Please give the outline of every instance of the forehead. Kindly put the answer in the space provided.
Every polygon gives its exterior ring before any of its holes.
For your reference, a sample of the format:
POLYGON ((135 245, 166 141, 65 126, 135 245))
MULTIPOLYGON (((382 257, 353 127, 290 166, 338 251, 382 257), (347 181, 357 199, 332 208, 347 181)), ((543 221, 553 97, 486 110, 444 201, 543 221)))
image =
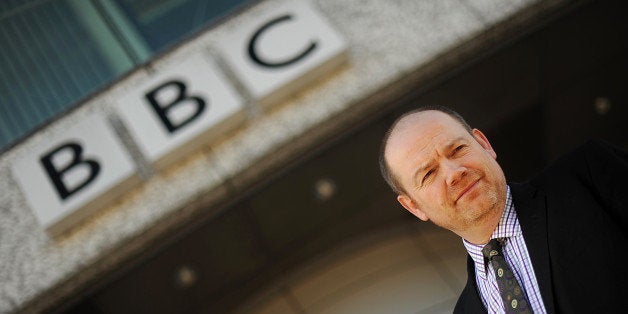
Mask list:
POLYGON ((424 111, 404 117, 395 127, 389 139, 389 147, 394 148, 398 146, 404 147, 408 144, 419 142, 430 142, 436 140, 449 140, 469 135, 468 131, 463 127, 459 121, 444 113, 439 111, 424 111))
POLYGON ((409 162, 415 162, 415 159, 426 154, 431 154, 435 149, 461 138, 467 139, 471 136, 466 129, 456 120, 448 115, 439 111, 426 111, 413 114, 403 118, 396 126, 390 136, 386 151, 386 157, 390 166, 394 170, 399 166, 409 162))

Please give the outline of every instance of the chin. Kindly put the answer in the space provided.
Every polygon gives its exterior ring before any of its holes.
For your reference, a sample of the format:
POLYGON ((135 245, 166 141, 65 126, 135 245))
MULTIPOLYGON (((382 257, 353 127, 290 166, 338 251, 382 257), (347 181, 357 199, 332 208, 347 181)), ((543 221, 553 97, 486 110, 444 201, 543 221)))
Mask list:
POLYGON ((497 211, 498 203, 497 193, 487 193, 488 199, 484 202, 478 207, 474 209, 470 209, 467 211, 468 215, 466 215, 466 221, 470 224, 475 224, 483 221, 490 218, 497 211))

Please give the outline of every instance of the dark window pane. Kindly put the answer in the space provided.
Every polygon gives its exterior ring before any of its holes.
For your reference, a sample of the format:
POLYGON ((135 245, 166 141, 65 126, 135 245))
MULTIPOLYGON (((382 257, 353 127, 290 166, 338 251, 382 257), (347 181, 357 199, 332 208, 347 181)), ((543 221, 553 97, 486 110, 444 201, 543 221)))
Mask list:
POLYGON ((218 18, 226 15, 250 0, 216 0, 212 1, 202 0, 116 0, 145 39, 152 50, 157 51, 161 50, 175 43, 181 38, 186 36, 200 29, 204 26, 218 18))
POLYGON ((50 118, 62 112, 72 104, 121 73, 130 69, 132 64, 116 61, 114 65, 105 57, 106 45, 116 45, 116 42, 99 42, 92 29, 89 28, 80 12, 81 6, 72 1, 26 1, 12 3, 7 2, 0 10, 0 40, 4 47, 0 51, 0 147, 4 146, 50 118))

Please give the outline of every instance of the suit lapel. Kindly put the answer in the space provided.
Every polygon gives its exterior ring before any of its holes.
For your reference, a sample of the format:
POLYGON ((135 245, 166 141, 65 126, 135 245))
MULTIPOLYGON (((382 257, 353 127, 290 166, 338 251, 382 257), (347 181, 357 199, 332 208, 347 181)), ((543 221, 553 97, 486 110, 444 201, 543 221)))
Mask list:
POLYGON ((548 313, 555 313, 552 284, 552 279, 550 265, 547 230, 547 218, 546 197, 529 184, 510 184, 514 204, 517 215, 523 234, 543 300, 548 313))
POLYGON ((476 279, 475 276, 475 264, 472 258, 469 255, 467 259, 468 281, 467 283, 468 287, 470 293, 471 292, 468 300, 469 308, 476 309, 481 309, 487 311, 480 297, 476 279))
POLYGON ((487 311, 480 297, 479 292, 477 285, 475 276, 474 263, 473 259, 467 255, 467 269, 468 275, 467 282, 463 290, 454 310, 454 314, 473 313, 486 313, 487 311))

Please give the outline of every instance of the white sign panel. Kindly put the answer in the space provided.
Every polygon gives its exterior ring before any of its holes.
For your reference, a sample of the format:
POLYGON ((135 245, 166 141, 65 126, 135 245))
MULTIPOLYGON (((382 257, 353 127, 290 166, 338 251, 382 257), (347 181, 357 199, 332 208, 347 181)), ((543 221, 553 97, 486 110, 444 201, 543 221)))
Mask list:
POLYGON ((204 55, 197 53, 167 68, 162 69, 146 82, 116 100, 115 108, 145 157, 159 167, 164 166, 214 138, 221 133, 241 122, 244 115, 244 102, 215 65, 204 55))
POLYGON ((70 225, 86 216, 105 202, 118 196, 122 189, 127 189, 135 171, 134 164, 113 132, 108 126, 104 116, 94 114, 59 135, 41 142, 27 155, 23 156, 12 165, 12 171, 27 201, 32 208, 38 221, 51 233, 57 234, 70 225))
POLYGON ((255 100, 265 105, 278 102, 282 98, 296 91, 345 62, 347 58, 347 46, 343 40, 311 5, 302 1, 286 1, 283 5, 273 8, 267 12, 258 16, 255 20, 239 26, 232 32, 219 41, 218 48, 226 62, 255 100))

